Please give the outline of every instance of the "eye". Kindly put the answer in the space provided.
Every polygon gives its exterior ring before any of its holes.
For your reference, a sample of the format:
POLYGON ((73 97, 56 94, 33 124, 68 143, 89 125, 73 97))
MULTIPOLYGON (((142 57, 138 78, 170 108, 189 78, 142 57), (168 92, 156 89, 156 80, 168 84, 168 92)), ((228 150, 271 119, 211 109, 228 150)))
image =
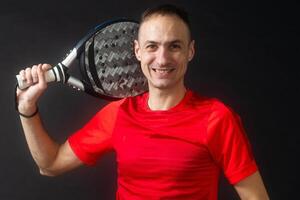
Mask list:
POLYGON ((148 44, 147 46, 146 44, 146 49, 149 51, 153 51, 157 49, 157 45, 153 44, 148 44))
POLYGON ((181 49, 181 45, 176 43, 175 44, 171 44, 170 47, 171 50, 180 50, 181 49))

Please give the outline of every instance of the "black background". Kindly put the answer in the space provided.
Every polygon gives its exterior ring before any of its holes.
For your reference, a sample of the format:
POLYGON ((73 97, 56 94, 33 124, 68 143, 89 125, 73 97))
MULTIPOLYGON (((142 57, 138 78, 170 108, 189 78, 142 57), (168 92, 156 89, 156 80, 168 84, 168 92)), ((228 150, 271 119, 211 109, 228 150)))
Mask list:
MULTIPOLYGON (((65 199, 79 200, 84 199, 114 199, 116 187, 116 165, 113 154, 105 155, 95 167, 83 167, 55 178, 41 176, 30 155, 23 135, 18 116, 14 110, 14 96, 15 74, 24 67, 39 63, 47 63, 56 64, 90 28, 99 23, 115 17, 127 17, 138 19, 141 12, 148 7, 161 3, 172 2, 185 7, 189 11, 196 45, 196 56, 190 65, 186 78, 187 86, 202 94, 217 97, 230 106, 241 116, 262 175, 271 199, 297 199, 299 149, 296 147, 299 143, 299 130, 295 128, 299 120, 297 96, 299 92, 299 84, 297 71, 299 52, 298 9, 296 4, 288 1, 276 3, 271 1, 141 1, 134 0, 126 1, 102 1, 98 0, 72 1, 45 0, 41 1, 11 1, 1 1, 0 14, 0 49, 1 121, 0 148, 0 200, 65 199)), ((47 129, 58 142, 62 142, 73 132, 79 128, 107 102, 75 91, 68 87, 55 85, 50 86, 40 101, 39 106, 47 129)), ((231 200, 238 199, 236 193, 224 178, 221 178, 219 199, 231 200)))

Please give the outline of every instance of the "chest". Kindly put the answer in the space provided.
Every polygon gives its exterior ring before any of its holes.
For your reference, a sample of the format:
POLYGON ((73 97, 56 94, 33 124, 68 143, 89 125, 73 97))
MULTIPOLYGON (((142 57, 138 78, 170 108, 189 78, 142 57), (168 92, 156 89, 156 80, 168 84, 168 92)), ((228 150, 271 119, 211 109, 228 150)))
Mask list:
POLYGON ((205 118, 197 116, 184 115, 176 119, 161 115, 149 118, 141 117, 135 118, 122 112, 120 116, 117 120, 113 135, 113 142, 117 157, 119 176, 134 176, 154 179, 164 177, 180 178, 185 177, 192 177, 208 168, 211 168, 213 161, 204 143, 206 127, 205 118))

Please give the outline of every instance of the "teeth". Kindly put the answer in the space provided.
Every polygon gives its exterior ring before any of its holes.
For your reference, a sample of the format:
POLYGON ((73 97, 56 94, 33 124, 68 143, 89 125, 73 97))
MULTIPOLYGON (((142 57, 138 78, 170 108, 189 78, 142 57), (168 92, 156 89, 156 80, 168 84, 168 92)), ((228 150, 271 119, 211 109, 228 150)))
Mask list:
POLYGON ((171 69, 153 69, 156 73, 156 71, 161 72, 169 72, 173 70, 171 69))
POLYGON ((163 72, 169 71, 171 70, 161 69, 156 70, 158 71, 162 71, 163 72))

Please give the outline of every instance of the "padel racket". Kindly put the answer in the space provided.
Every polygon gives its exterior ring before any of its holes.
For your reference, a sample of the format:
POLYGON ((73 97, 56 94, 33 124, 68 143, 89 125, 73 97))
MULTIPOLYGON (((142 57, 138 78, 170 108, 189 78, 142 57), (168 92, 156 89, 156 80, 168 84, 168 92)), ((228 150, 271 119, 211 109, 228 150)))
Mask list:
MULTIPOLYGON (((140 94, 147 91, 147 81, 141 70, 139 61, 135 58, 133 42, 137 36, 139 24, 131 20, 119 19, 105 22, 95 27, 95 28, 88 32, 86 36, 82 38, 70 52, 64 60, 45 73, 46 81, 49 82, 60 82, 71 86, 76 89, 80 90, 97 97, 113 100, 140 94), (76 78, 68 73, 68 71, 71 65, 77 59, 80 72, 81 78, 76 78)), ((21 89, 25 89, 30 86, 17 75, 18 87, 21 89)))

